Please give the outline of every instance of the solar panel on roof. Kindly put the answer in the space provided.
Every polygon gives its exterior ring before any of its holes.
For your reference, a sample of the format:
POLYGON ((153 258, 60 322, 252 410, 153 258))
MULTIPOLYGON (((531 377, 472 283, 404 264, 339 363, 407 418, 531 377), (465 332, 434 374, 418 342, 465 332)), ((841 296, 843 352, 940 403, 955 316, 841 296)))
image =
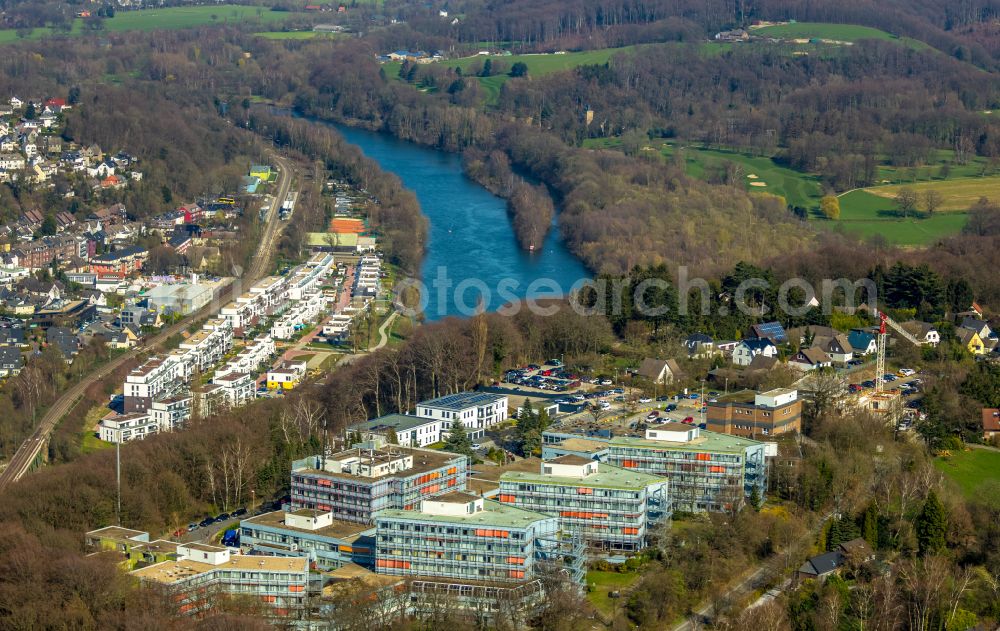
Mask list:
POLYGON ((759 324, 754 327, 759 337, 766 337, 778 343, 787 341, 787 335, 781 324, 775 321, 776 322, 771 322, 759 324))

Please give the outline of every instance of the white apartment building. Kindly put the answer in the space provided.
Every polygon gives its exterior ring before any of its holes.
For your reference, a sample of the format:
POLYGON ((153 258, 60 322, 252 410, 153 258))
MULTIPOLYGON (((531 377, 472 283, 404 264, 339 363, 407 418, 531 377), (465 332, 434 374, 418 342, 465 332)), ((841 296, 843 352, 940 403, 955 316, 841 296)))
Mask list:
POLYGON ((234 407, 238 407, 247 404, 256 398, 255 382, 249 373, 234 372, 223 376, 217 376, 213 379, 213 383, 221 386, 223 394, 229 406, 234 407))
POLYGON ((159 429, 157 422, 153 421, 147 413, 127 413, 120 415, 112 415, 101 419, 98 425, 98 436, 102 441, 114 443, 122 443, 142 438, 158 433, 159 429))
POLYGON ((149 420, 158 426, 158 431, 163 432, 172 431, 179 428, 190 418, 193 398, 191 394, 180 394, 152 401, 149 410, 149 420))
POLYGON ((131 371, 126 377, 124 385, 125 413, 146 412, 154 399, 171 393, 184 383, 187 377, 182 378, 181 372, 182 366, 170 358, 158 357, 152 357, 142 365, 131 371))
POLYGON ((486 428, 491 427, 506 420, 508 416, 508 400, 506 396, 497 394, 476 392, 461 392, 418 403, 416 417, 442 420, 441 434, 446 434, 452 423, 459 421, 465 425, 470 437, 475 440, 483 437, 486 428))

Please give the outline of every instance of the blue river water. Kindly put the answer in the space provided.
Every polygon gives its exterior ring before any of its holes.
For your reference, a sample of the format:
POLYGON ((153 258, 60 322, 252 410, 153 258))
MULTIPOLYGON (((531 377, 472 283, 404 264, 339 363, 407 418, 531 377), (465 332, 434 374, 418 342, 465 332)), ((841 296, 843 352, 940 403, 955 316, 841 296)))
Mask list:
POLYGON ((514 299, 566 295, 578 283, 591 276, 584 266, 564 245, 555 224, 541 248, 533 252, 524 251, 517 243, 506 209, 506 203, 464 175, 460 156, 424 147, 383 134, 344 126, 335 126, 348 141, 360 147, 365 155, 379 163, 383 170, 395 173, 407 188, 414 192, 429 223, 429 239, 422 274, 426 304, 424 314, 429 321, 452 315, 472 315, 481 296, 487 310, 495 310, 514 299))

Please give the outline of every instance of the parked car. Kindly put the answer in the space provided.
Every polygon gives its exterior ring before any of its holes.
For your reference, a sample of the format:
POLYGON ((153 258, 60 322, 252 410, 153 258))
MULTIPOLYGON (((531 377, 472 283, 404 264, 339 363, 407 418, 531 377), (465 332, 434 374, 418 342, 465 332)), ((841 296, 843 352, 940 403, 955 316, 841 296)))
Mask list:
POLYGON ((607 410, 611 408, 611 404, 609 402, 605 401, 601 401, 599 404, 600 409, 605 410, 607 410))
POLYGON ((867 389, 874 388, 876 383, 872 380, 867 380, 861 383, 862 387, 867 389))
POLYGON ((238 508, 231 513, 231 517, 240 517, 247 514, 247 509, 245 508, 238 508))
POLYGON ((672 398, 670 397, 665 395, 661 395, 661 396, 656 397, 656 401, 659 402, 664 402, 668 401, 672 398))
POLYGON ((652 399, 648 397, 643 397, 638 400, 638 402, 644 404, 653 402, 652 401, 652 399))
POLYGON ((173 537, 178 538, 182 536, 188 532, 188 528, 181 527, 173 532, 173 537))
POLYGON ((689 416, 684 419, 683 419, 682 423, 689 424, 693 424, 694 422, 694 418, 690 416, 689 416))
POLYGON ((913 375, 917 372, 915 370, 908 368, 902 368, 897 371, 898 375, 902 377, 908 377, 913 375))
POLYGON ((197 523, 192 522, 194 523, 189 524, 187 528, 188 533, 198 530, 201 526, 197 523))
POLYGON ((222 513, 215 518, 216 522, 221 522, 229 519, 231 514, 227 513, 222 513))
POLYGON ((562 366, 562 361, 561 361, 557 359, 550 359, 548 362, 549 365, 556 366, 562 366))
POLYGON ((478 451, 482 448, 481 444, 477 442, 472 442, 471 447, 474 451, 478 451))
POLYGON ((695 400, 699 398, 701 396, 697 393, 691 393, 686 397, 691 400, 695 400))
POLYGON ((897 380, 897 376, 895 374, 891 373, 886 373, 883 377, 883 381, 888 382, 892 382, 896 380, 897 380))
POLYGON ((652 421, 658 418, 659 416, 659 412, 657 411, 653 411, 648 414, 646 418, 648 421, 652 421))
POLYGON ((854 393, 862 391, 863 389, 861 384, 853 383, 848 386, 848 391, 852 393, 854 393))
POLYGON ((671 403, 666 406, 665 407, 665 411, 669 412, 674 411, 677 409, 677 404, 673 403, 671 403))
POLYGON ((212 517, 207 517, 197 524, 201 527, 207 527, 215 523, 215 519, 212 517))
POLYGON ((609 379, 603 379, 598 383, 601 385, 612 385, 613 381, 609 379))
POLYGON ((852 359, 846 363, 850 366, 859 366, 863 364, 865 360, 857 359, 852 359))
POLYGON ((699 429, 705 430, 707 426, 707 424, 705 423, 699 423, 698 425, 699 429))

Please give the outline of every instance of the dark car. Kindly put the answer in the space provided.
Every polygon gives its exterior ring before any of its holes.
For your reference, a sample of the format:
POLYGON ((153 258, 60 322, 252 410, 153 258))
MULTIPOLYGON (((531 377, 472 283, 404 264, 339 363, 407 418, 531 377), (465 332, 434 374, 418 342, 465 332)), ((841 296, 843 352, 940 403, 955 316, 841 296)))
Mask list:
POLYGON ((203 528, 212 525, 216 520, 212 517, 208 517, 199 522, 199 526, 203 528))
POLYGON ((863 389, 861 385, 859 384, 853 383, 849 385, 849 392, 853 393, 861 391, 863 389))
POLYGON ((665 411, 669 412, 674 411, 678 408, 676 403, 670 403, 665 407, 665 411))
POLYGON ((875 382, 871 380, 867 380, 861 383, 861 385, 865 388, 874 388, 875 386, 875 382))
POLYGON ((247 514, 247 509, 245 508, 240 508, 235 510, 231 513, 231 517, 240 517, 247 514))
POLYGON ((661 395, 663 396, 659 396, 654 399, 658 402, 665 402, 670 400, 670 397, 665 395, 661 395))
POLYGON ((215 518, 217 522, 219 522, 227 520, 231 517, 229 513, 222 513, 215 518))

